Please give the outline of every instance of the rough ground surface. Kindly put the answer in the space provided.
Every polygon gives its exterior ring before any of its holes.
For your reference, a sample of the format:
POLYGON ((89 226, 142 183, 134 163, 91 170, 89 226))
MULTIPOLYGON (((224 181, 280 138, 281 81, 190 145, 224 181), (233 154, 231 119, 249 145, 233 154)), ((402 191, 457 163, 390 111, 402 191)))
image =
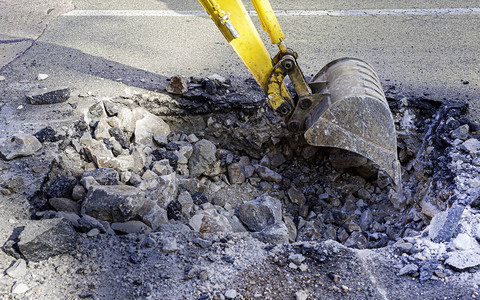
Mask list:
MULTIPOLYGON (((0 295, 6 299, 133 299, 307 299, 469 299, 478 296, 479 234, 477 155, 480 151, 476 123, 462 117, 468 108, 461 102, 443 104, 425 99, 408 99, 399 95, 389 98, 397 125, 400 159, 404 169, 403 193, 399 194, 392 189, 388 179, 367 162, 343 152, 313 149, 285 132, 283 123, 270 113, 250 84, 240 87, 251 94, 239 94, 226 79, 189 79, 190 91, 180 96, 158 93, 123 95, 113 98, 75 90, 66 102, 33 106, 25 103, 16 118, 26 118, 34 112, 43 111, 45 120, 54 119, 60 122, 30 124, 26 133, 33 134, 43 144, 40 150, 14 158, 1 160, 0 261, 0 295), (75 247, 70 248, 71 240, 50 238, 49 233, 59 236, 75 228, 75 247), (96 193, 114 193, 106 203, 95 198, 96 193), (138 140, 138 126, 152 138, 138 140), (68 222, 45 222, 59 217, 67 218, 68 222), (122 133, 109 130, 109 124, 117 125, 122 133), (136 126, 127 116, 137 113, 136 126), (156 122, 137 122, 149 117, 156 122), (24 237, 36 231, 37 237, 24 237), (36 246, 27 246, 32 238, 36 246)), ((17 132, 18 119, 6 127, 7 138, 17 132)), ((21 103, 3 103, 3 116, 21 103)), ((4 138, 2 145, 8 145, 10 139, 4 138)), ((13 120, 4 118, 5 125, 13 120)))

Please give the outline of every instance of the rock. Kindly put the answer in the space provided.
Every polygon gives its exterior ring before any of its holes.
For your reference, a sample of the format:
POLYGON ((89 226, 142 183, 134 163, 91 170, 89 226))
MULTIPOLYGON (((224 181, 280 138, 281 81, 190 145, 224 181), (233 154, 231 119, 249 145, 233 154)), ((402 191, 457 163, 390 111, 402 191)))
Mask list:
POLYGON ((175 173, 172 173, 167 175, 159 176, 157 180, 159 184, 159 188, 155 190, 155 194, 158 206, 165 208, 168 204, 176 198, 178 193, 178 182, 177 177, 175 173))
POLYGON ((189 160, 188 164, 190 172, 190 176, 197 177, 201 175, 206 171, 207 171, 208 167, 216 161, 216 146, 211 142, 205 139, 203 139, 194 144, 192 154, 189 160))
POLYGON ((332 165, 335 169, 343 169, 354 168, 359 167, 365 165, 368 161, 368 159, 356 153, 340 149, 335 148, 330 151, 329 160, 332 165))
POLYGON ((42 81, 48 78, 49 77, 48 74, 38 74, 37 79, 38 81, 42 81))
POLYGON ((126 134, 118 127, 112 127, 108 129, 108 131, 109 135, 113 137, 123 148, 127 149, 130 147, 130 143, 128 138, 126 134))
POLYGON ((269 182, 281 183, 282 179, 282 176, 278 173, 264 166, 261 166, 256 170, 259 177, 263 180, 269 182))
POLYGON ((75 186, 77 182, 77 181, 74 177, 59 176, 49 187, 46 192, 47 197, 52 198, 68 198, 71 196, 73 189, 75 186))
POLYGON ((478 153, 480 149, 480 141, 474 138, 471 138, 462 143, 459 147, 462 150, 466 152, 474 154, 474 153, 478 153))
POLYGON ((187 220, 190 219, 191 216, 193 212, 193 204, 194 206, 193 200, 189 192, 185 191, 178 195, 178 199, 177 200, 179 203, 181 207, 181 213, 183 217, 187 220))
POLYGON ((170 166, 169 161, 168 159, 162 159, 164 160, 157 161, 153 163, 151 170, 156 174, 160 176, 171 174, 173 172, 173 168, 170 166))
POLYGON ((350 237, 346 240, 344 244, 345 246, 360 249, 366 249, 368 245, 368 243, 365 237, 361 232, 355 231, 351 233, 350 237))
POLYGON ((239 207, 238 215, 240 219, 247 227, 249 229, 253 231, 260 231, 269 226, 282 221, 282 206, 279 200, 274 198, 267 195, 263 195, 255 199, 244 203, 239 207))
POLYGON ((451 131, 450 135, 452 139, 456 139, 465 140, 468 138, 469 129, 469 125, 468 124, 464 124, 455 129, 456 130, 451 131))
POLYGON ((51 126, 47 126, 34 134, 34 135, 38 140, 38 141, 42 143, 45 142, 54 142, 60 139, 56 137, 56 132, 51 126))
POLYGON ((11 293, 14 294, 23 294, 27 292, 30 288, 24 283, 18 282, 19 281, 15 282, 13 286, 12 285, 11 293))
POLYGON ((199 140, 199 138, 193 133, 189 135, 188 135, 186 139, 187 141, 188 142, 192 144, 198 142, 199 140))
POLYGON ((80 212, 80 206, 77 202, 67 198, 50 198, 48 201, 51 206, 57 211, 69 212, 77 214, 81 213, 80 212))
POLYGON ((289 216, 285 216, 284 218, 284 222, 288 230, 289 238, 289 242, 293 243, 294 242, 296 241, 297 235, 297 228, 294 222, 293 217, 289 216))
POLYGON ((295 299, 298 300, 307 300, 309 295, 308 291, 304 290, 300 290, 295 293, 295 299))
POLYGON ((401 268, 397 274, 398 276, 409 275, 416 273, 419 269, 419 268, 416 264, 410 263, 401 268))
POLYGON ((137 108, 133 111, 136 119, 134 135, 135 135, 135 143, 138 144, 150 145, 153 146, 153 136, 157 134, 168 136, 171 131, 169 125, 161 118, 149 112, 143 108, 137 108))
POLYGON ((390 179, 389 175, 385 172, 381 170, 380 170, 377 175, 377 184, 379 188, 383 189, 389 185, 390 183, 390 179))
POLYGON ((7 160, 11 160, 15 158, 20 157, 29 156, 34 154, 43 147, 39 140, 35 136, 26 134, 22 132, 18 132, 10 138, 2 142, 0 139, 0 153, 2 157, 7 160))
POLYGON ((359 224, 362 231, 367 231, 373 221, 373 215, 370 209, 367 209, 362 212, 362 213, 359 220, 360 224, 359 224))
POLYGON ((162 251, 166 253, 171 253, 180 250, 180 248, 177 244, 177 242, 175 238, 173 237, 167 237, 167 238, 163 240, 163 244, 162 251))
POLYGON ((178 150, 174 152, 177 156, 178 158, 178 162, 181 164, 188 164, 188 160, 189 160, 193 152, 193 146, 189 144, 187 145, 181 145, 178 150))
POLYGON ((108 231, 107 230, 103 224, 98 220, 88 215, 83 215, 82 217, 78 219, 79 228, 84 232, 88 232, 93 229, 95 228, 99 230, 101 234, 102 233, 106 233, 108 231))
POLYGON ((97 124, 94 131, 94 136, 96 140, 98 140, 109 139, 111 136, 109 132, 110 126, 106 121, 105 118, 101 118, 97 123, 97 124))
POLYGON ((168 141, 167 136, 160 134, 156 134, 154 135, 153 136, 153 140, 159 147, 163 147, 168 144, 168 141))
POLYGON ((82 176, 82 178, 89 177, 89 176, 93 177, 98 184, 105 185, 114 185, 118 184, 119 179, 119 175, 117 171, 115 169, 109 168, 101 168, 92 170, 88 171, 85 171, 82 176))
POLYGON ((106 114, 103 103, 101 102, 96 102, 96 103, 90 106, 88 110, 89 114, 92 118, 101 118, 106 116, 106 114))
POLYGON ((237 163, 233 163, 228 166, 228 174, 229 182, 232 184, 240 184, 244 182, 246 177, 243 172, 243 168, 237 163))
POLYGON ((47 219, 29 222, 22 231, 19 236, 18 247, 22 255, 29 261, 38 261, 46 259, 50 257, 73 251, 76 247, 77 235, 71 223, 65 219, 61 218, 56 218, 54 219, 47 219))
POLYGON ((106 112, 109 117, 117 116, 120 110, 118 106, 115 104, 109 101, 103 101, 103 104, 106 112))
POLYGON ((436 259, 430 259, 426 261, 425 261, 421 267, 420 268, 420 273, 419 280, 421 283, 425 282, 430 279, 431 279, 435 270, 439 264, 439 261, 436 259))
POLYGON ((428 231, 428 235, 431 240, 437 243, 450 241, 457 227, 464 210, 464 206, 456 202, 445 212, 441 212, 435 215, 432 219, 429 226, 427 227, 428 231))
POLYGON ((303 205, 306 203, 306 199, 305 196, 302 191, 298 189, 295 187, 291 187, 288 191, 288 195, 291 202, 297 205, 303 205))
POLYGON ((447 254, 447 258, 444 263, 448 266, 460 271, 480 265, 480 252, 476 251, 467 251, 457 250, 459 251, 454 251, 447 254))
POLYGON ((155 231, 162 225, 168 223, 167 211, 155 204, 152 208, 145 212, 139 212, 139 215, 143 222, 149 226, 154 231, 155 231))
POLYGON ((234 298, 238 295, 237 294, 236 290, 232 289, 230 289, 226 291, 224 295, 226 299, 236 299, 234 298))
POLYGON ((86 214, 98 219, 113 222, 124 222, 134 218, 145 203, 146 200, 145 193, 135 187, 123 185, 113 186, 102 186, 94 186, 88 191, 81 209, 82 215, 86 214))
POLYGON ((225 232, 232 232, 232 228, 230 223, 226 217, 218 213, 217 210, 212 208, 213 209, 209 209, 201 211, 196 214, 189 220, 189 224, 192 228, 194 230, 198 232, 204 233, 225 232))
POLYGON ((253 232, 252 235, 254 237, 265 243, 288 243, 289 241, 289 234, 288 230, 286 226, 283 222, 279 222, 268 226, 266 227, 262 230, 257 232, 253 232))
POLYGON ((183 76, 174 76, 170 78, 170 83, 166 86, 166 91, 170 93, 180 95, 184 94, 189 91, 188 90, 188 86, 187 79, 183 76))
POLYGON ((126 108, 122 108, 119 112, 117 117, 119 118, 121 127, 120 128, 125 134, 127 140, 131 140, 130 139, 132 135, 135 130, 136 123, 136 119, 134 114, 131 110, 126 108))
POLYGON ((22 277, 26 274, 27 270, 27 268, 25 260, 21 259, 19 259, 11 266, 6 270, 6 274, 11 277, 15 279, 21 278, 22 277))
POLYGON ((170 165, 173 169, 174 171, 177 169, 178 165, 178 156, 173 152, 160 149, 155 149, 151 154, 154 160, 156 161, 160 161, 166 159, 168 159, 170 165))
POLYGON ((70 96, 70 92, 69 88, 60 88, 56 89, 47 89, 49 90, 42 89, 38 89, 31 92, 27 94, 26 99, 29 104, 38 105, 51 104, 60 103, 66 101, 70 96))
POLYGON ((473 248, 476 244, 475 240, 467 234, 461 233, 452 241, 452 245, 455 249, 460 250, 469 250, 473 248))
POLYGON ((144 223, 140 221, 134 220, 130 220, 132 221, 122 222, 111 223, 111 228, 115 231, 122 234, 137 233, 145 233, 150 232, 153 230, 151 228, 144 223))
POLYGON ((97 141, 93 141, 90 145, 86 145, 84 148, 87 154, 91 160, 95 163, 97 167, 101 168, 102 167, 106 167, 106 166, 105 162, 112 158, 113 158, 113 153, 109 150, 108 150, 103 142, 97 141))

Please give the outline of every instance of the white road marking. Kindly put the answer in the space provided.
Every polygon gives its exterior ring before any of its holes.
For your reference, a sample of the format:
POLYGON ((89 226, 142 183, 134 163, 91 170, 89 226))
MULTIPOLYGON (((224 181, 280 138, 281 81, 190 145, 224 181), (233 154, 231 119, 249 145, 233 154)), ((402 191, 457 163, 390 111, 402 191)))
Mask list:
MULTIPOLYGON (((459 15, 480 14, 480 8, 433 8, 429 9, 387 9, 365 10, 279 10, 274 12, 278 16, 337 16, 341 17, 348 16, 395 16, 414 15, 418 16, 437 15, 459 15)), ((89 17, 177 17, 207 16, 206 12, 202 11, 184 11, 162 10, 73 10, 62 15, 62 16, 89 17)), ((256 11, 249 11, 249 15, 256 15, 256 11)))

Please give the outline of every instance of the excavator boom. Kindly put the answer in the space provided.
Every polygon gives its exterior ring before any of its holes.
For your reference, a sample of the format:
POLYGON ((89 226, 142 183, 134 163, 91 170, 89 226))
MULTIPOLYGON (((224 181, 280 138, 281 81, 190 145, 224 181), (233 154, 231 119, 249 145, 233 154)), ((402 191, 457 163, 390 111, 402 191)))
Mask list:
POLYGON ((396 133, 392 115, 377 76, 372 67, 362 60, 351 58, 344 58, 333 61, 325 66, 311 81, 307 82, 297 62, 297 53, 286 47, 284 34, 268 0, 251 0, 263 28, 268 34, 272 43, 278 46, 279 52, 272 59, 258 33, 241 0, 199 0, 216 25, 244 63, 266 94, 268 102, 274 111, 282 117, 286 123, 288 130, 304 132, 305 139, 310 145, 340 148, 357 153, 368 158, 389 174, 396 188, 400 189, 400 166, 397 157, 396 133), (290 78, 296 93, 294 98, 283 83, 286 75, 290 78))

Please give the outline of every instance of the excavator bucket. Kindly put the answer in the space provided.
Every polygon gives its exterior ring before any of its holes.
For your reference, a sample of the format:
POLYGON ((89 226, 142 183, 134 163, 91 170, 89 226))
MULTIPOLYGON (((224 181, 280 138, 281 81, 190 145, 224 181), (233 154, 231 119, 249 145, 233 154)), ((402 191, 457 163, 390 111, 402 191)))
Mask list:
POLYGON ((397 157, 396 131, 393 118, 378 78, 372 67, 362 60, 351 58, 344 58, 329 62, 309 83, 312 92, 317 100, 306 122, 307 129, 304 135, 308 145, 339 148, 354 152, 367 158, 374 162, 392 178, 398 190, 401 181, 400 166, 397 157))

